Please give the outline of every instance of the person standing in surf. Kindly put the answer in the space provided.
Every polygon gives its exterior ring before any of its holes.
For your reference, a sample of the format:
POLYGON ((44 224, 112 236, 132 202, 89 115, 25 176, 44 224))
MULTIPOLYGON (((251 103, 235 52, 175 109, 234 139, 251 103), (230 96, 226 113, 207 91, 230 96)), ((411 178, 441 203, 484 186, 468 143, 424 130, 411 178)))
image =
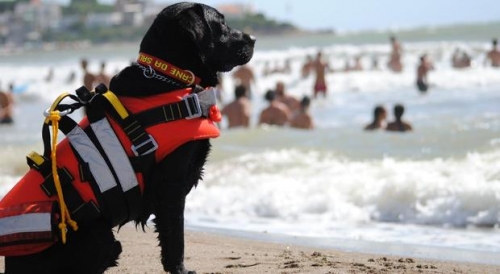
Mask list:
POLYGON ((14 105, 13 88, 13 84, 9 85, 9 89, 6 91, 0 90, 0 124, 12 124, 13 122, 13 109, 14 105))
POLYGON ((246 91, 247 92, 246 97, 250 99, 252 98, 252 86, 255 82, 255 76, 252 68, 247 64, 244 65, 240 66, 239 66, 233 74, 233 78, 236 80, 236 84, 238 85, 242 85, 245 87, 246 91))
POLYGON ((314 98, 315 98, 321 93, 325 98, 327 95, 327 90, 326 73, 327 71, 331 71, 329 64, 323 60, 322 53, 321 51, 318 51, 316 58, 313 63, 312 67, 316 77, 315 79, 313 93, 314 98))
POLYGON ((391 53, 389 58, 388 67, 388 68, 394 72, 398 72, 396 73, 402 72, 403 68, 402 62, 401 61, 402 51, 402 47, 400 43, 396 38, 395 36, 391 36, 390 38, 391 48, 391 53))
POLYGON ((428 73, 429 71, 434 69, 434 67, 431 61, 429 60, 428 59, 426 54, 423 54, 420 58, 420 63, 417 68, 417 76, 416 83, 418 90, 422 93, 424 93, 428 91, 429 85, 427 78, 428 73))
POLYGON ((88 71, 88 60, 86 59, 81 59, 80 64, 81 67, 83 72, 83 84, 89 91, 93 90, 97 77, 93 74, 88 71))
POLYGON ((496 67, 496 68, 500 67, 500 52, 497 47, 498 43, 497 39, 496 38, 492 40, 492 48, 487 54, 485 62, 489 62, 492 67, 496 67))

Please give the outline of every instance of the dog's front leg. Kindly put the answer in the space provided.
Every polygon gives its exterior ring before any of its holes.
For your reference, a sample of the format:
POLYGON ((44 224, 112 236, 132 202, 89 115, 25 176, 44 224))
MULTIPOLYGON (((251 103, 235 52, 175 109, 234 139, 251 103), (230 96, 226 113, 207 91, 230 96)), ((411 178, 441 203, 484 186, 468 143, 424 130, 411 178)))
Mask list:
POLYGON ((161 249, 161 260, 165 271, 167 271, 173 274, 196 274, 196 272, 186 270, 184 266, 184 210, 186 194, 183 187, 175 186, 166 190, 164 199, 157 199, 158 203, 156 207, 155 217, 156 231, 157 231, 161 249))

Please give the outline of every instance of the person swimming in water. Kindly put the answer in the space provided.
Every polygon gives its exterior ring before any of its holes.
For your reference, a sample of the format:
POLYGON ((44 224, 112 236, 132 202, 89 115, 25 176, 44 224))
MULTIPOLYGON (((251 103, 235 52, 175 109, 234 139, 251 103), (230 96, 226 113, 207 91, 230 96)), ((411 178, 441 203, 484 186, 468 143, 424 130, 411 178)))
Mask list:
POLYGON ((290 111, 287 106, 283 103, 276 100, 276 93, 272 90, 268 90, 265 95, 265 99, 269 102, 269 106, 263 110, 261 112, 259 119, 259 125, 266 124, 270 125, 283 126, 289 122, 290 118, 290 111))
POLYGON ((373 119, 372 123, 369 124, 364 127, 364 130, 370 130, 383 129, 386 127, 386 123, 387 112, 384 106, 380 105, 378 105, 374 108, 373 115, 373 119))
POLYGON ((308 96, 304 96, 300 102, 300 108, 293 114, 291 119, 290 122, 290 127, 294 128, 305 129, 313 129, 314 125, 312 117, 310 113, 309 114, 309 109, 311 101, 309 97, 308 96))
POLYGON ((389 123, 386 128, 387 131, 400 132, 412 131, 413 129, 411 125, 407 122, 403 121, 402 118, 403 115, 405 110, 404 106, 400 104, 396 104, 393 109, 394 113, 395 119, 394 121, 389 123))
POLYGON ((293 96, 286 93, 285 87, 285 83, 282 81, 278 81, 276 84, 275 90, 276 100, 283 103, 288 107, 291 112, 293 112, 299 109, 300 105, 300 101, 298 99, 293 96))
POLYGON ((228 128, 234 128, 239 127, 248 128, 250 124, 251 105, 250 101, 246 96, 246 87, 243 85, 239 85, 235 87, 234 93, 235 99, 230 103, 224 106, 222 110, 222 115, 227 117, 228 124, 228 128))

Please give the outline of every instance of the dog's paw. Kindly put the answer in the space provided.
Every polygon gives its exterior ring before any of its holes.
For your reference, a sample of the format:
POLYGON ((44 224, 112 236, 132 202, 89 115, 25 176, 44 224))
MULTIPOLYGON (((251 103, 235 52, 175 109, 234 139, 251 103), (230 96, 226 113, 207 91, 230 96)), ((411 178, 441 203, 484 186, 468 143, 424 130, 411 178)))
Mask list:
POLYGON ((196 274, 196 272, 194 271, 190 271, 185 268, 183 264, 180 265, 175 267, 170 267, 164 270, 172 274, 196 274))

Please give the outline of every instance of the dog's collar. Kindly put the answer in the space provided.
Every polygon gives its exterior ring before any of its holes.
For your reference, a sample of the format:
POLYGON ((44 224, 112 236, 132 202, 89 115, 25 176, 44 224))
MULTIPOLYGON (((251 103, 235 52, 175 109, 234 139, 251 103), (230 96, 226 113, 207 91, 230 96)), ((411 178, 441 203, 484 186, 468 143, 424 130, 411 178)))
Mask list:
MULTIPOLYGON (((175 79, 189 86, 196 84, 197 85, 200 83, 201 79, 195 76, 193 72, 179 68, 163 60, 153 56, 140 52, 137 61, 138 64, 148 67, 151 69, 156 70, 160 72, 165 75, 175 79)), ((149 76, 145 74, 146 78, 149 76)))

